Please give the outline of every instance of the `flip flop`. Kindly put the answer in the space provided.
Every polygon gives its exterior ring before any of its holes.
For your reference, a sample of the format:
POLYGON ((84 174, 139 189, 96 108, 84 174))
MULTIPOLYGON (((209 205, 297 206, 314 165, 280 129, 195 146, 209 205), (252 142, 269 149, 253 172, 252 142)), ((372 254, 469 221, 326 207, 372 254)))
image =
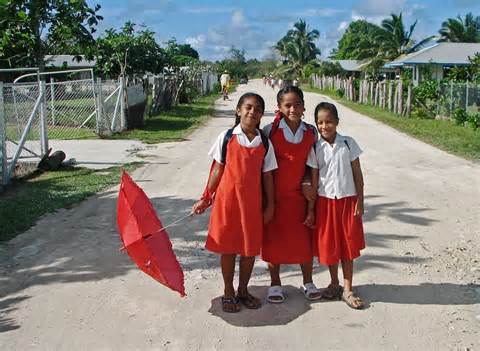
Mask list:
POLYGON ((240 311, 240 307, 238 299, 234 297, 223 297, 221 298, 222 304, 222 310, 227 313, 237 313, 240 311))
POLYGON ((313 301, 321 299, 323 297, 321 293, 320 289, 317 288, 314 283, 307 283, 302 286, 302 287, 304 295, 307 300, 313 301))
POLYGON ((249 293, 248 292, 246 296, 242 296, 238 295, 236 296, 237 300, 247 308, 250 309, 256 309, 260 308, 262 304, 261 303, 260 299, 259 299, 255 297, 249 293))
POLYGON ((282 287, 278 285, 274 286, 270 286, 268 289, 267 300, 270 303, 277 303, 275 304, 283 303, 285 299, 283 292, 282 287))
POLYGON ((364 307, 364 302, 357 296, 352 292, 354 291, 349 291, 347 292, 343 292, 342 296, 342 300, 346 302, 347 305, 353 309, 363 309, 364 307))
POLYGON ((342 296, 343 291, 343 287, 339 285, 337 285, 329 284, 327 288, 322 292, 322 297, 327 300, 340 300, 342 296))

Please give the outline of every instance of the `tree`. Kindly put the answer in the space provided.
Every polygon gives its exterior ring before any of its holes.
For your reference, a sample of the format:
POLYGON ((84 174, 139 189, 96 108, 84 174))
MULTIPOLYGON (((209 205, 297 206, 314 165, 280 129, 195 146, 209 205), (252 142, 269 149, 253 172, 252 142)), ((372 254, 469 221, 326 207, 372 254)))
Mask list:
POLYGON ((380 43, 377 39, 381 30, 380 27, 365 20, 357 20, 350 23, 348 27, 338 43, 338 48, 330 54, 330 58, 339 59, 351 59, 360 60, 377 56, 377 55, 380 50, 380 43))
POLYGON ((167 55, 172 57, 177 56, 183 56, 190 57, 194 59, 199 59, 199 55, 197 51, 193 48, 192 48, 190 44, 178 44, 176 40, 177 39, 173 37, 166 43, 167 45, 165 49, 165 51, 167 55))
POLYGON ((3 65, 13 66, 13 61, 22 64, 33 64, 43 70, 45 66, 44 58, 46 54, 57 52, 67 53, 80 51, 78 49, 94 45, 94 40, 92 35, 95 31, 97 23, 104 18, 97 14, 100 8, 100 4, 91 9, 85 0, 7 0, 1 2, 0 13, 0 59, 3 65))
POLYGON ((126 22, 119 32, 112 28, 107 29, 104 35, 97 39, 95 54, 97 62, 97 67, 105 76, 113 76, 129 74, 142 74, 146 72, 158 73, 162 70, 165 59, 165 53, 155 40, 154 32, 147 29, 139 31, 135 31, 135 24, 131 22, 126 22))
POLYGON ((320 32, 315 29, 311 30, 304 20, 301 19, 294 24, 294 28, 288 31, 286 35, 278 41, 275 47, 281 56, 285 59, 284 62, 288 67, 281 68, 281 71, 285 74, 290 75, 303 76, 304 67, 310 62, 317 59, 315 58, 320 54, 320 50, 316 47, 315 42, 320 36, 320 32))
POLYGON ((441 37, 439 41, 442 42, 461 42, 480 43, 480 16, 475 16, 471 13, 466 14, 464 20, 460 15, 455 18, 449 18, 443 22, 440 30, 439 31, 441 37))

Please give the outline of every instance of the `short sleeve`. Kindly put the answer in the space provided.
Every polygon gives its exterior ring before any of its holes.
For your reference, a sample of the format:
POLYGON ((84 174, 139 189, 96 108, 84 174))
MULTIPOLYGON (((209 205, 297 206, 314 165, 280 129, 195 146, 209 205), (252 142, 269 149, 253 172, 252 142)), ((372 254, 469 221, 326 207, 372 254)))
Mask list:
POLYGON ((263 172, 268 172, 274 170, 278 168, 277 160, 276 159, 273 145, 270 140, 268 140, 269 144, 269 147, 267 153, 264 158, 264 161, 262 169, 263 172))
POLYGON ((222 151, 223 141, 227 131, 223 131, 225 132, 220 133, 208 153, 215 161, 223 165, 222 160, 222 151))
POLYGON ((318 164, 315 151, 315 145, 317 144, 315 144, 311 147, 307 160, 306 165, 312 168, 318 169, 318 164))
POLYGON ((362 153, 363 152, 360 148, 357 142, 352 138, 348 138, 347 142, 350 148, 350 161, 352 162, 358 158, 362 153))

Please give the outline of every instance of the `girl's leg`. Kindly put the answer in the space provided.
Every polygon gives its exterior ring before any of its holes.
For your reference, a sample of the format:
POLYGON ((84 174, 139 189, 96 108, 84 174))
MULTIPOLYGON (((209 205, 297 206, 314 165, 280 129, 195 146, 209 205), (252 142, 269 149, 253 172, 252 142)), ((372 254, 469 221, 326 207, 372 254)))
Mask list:
POLYGON ((347 292, 352 291, 353 270, 353 260, 342 260, 342 268, 344 280, 344 290, 347 292))
POLYGON ((304 293, 307 299, 312 300, 316 300, 322 298, 322 293, 317 289, 313 283, 313 277, 312 279, 313 271, 313 259, 300 265, 301 267, 303 278, 303 285, 304 293))
POLYGON ((251 275, 255 261, 255 257, 247 257, 241 256, 239 266, 240 264, 239 283, 237 293, 237 297, 242 304, 246 307, 250 309, 256 309, 261 307, 261 301, 257 298, 251 295, 248 291, 248 285, 251 275))
POLYGON ((271 286, 281 286, 280 271, 280 266, 281 265, 277 264, 268 263, 269 273, 270 271, 271 282, 271 286))
POLYGON ((221 267, 224 283, 225 288, 224 289, 224 297, 229 298, 235 298, 235 290, 233 285, 233 281, 235 268, 235 262, 236 254, 221 254, 221 267))
POLYGON ((303 284, 310 283, 314 282, 313 281, 312 275, 313 267, 313 260, 308 261, 300 265, 302 271, 303 279, 303 284))
POLYGON ((344 291, 342 295, 342 299, 347 303, 347 305, 355 309, 360 309, 364 307, 364 303, 359 297, 354 294, 352 289, 353 279, 353 260, 342 260, 342 268, 344 279, 344 291))
POLYGON ((323 297, 324 298, 329 300, 340 299, 342 294, 342 289, 339 284, 338 273, 338 264, 333 264, 335 265, 329 265, 329 270, 331 279, 331 283, 329 285, 325 290, 322 295, 323 297))

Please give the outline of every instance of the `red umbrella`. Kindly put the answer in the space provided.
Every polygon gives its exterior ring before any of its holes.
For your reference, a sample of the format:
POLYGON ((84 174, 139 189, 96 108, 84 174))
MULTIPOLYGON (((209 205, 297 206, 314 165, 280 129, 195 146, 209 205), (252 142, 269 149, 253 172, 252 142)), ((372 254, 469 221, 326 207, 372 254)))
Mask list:
POLYGON ((172 245, 168 235, 158 217, 151 203, 146 195, 140 187, 134 182, 128 174, 124 170, 122 177, 117 206, 117 222, 121 239, 128 254, 141 270, 159 282, 180 293, 181 297, 185 296, 184 281, 184 277, 182 269, 172 249, 172 245))

